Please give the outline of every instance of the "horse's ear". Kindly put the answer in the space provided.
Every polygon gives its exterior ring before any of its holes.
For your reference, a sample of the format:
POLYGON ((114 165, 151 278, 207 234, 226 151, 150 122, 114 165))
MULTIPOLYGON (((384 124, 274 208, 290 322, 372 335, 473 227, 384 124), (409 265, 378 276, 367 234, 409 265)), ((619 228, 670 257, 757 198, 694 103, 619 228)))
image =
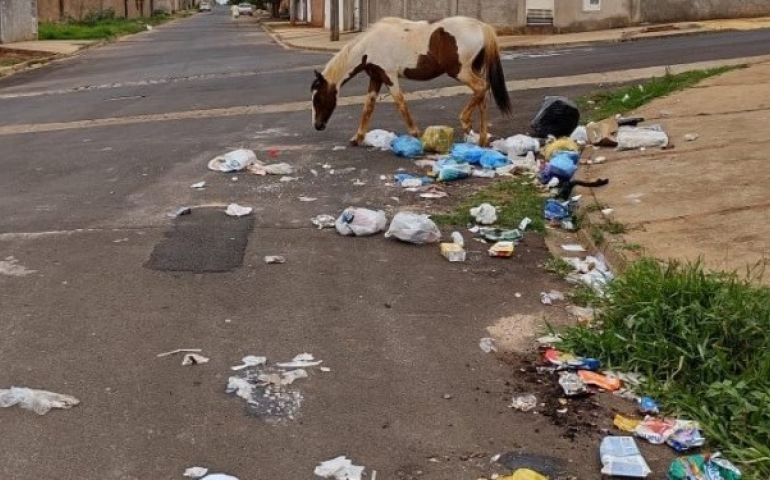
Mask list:
POLYGON ((319 70, 314 70, 314 75, 315 73, 316 78, 320 80, 323 79, 323 75, 319 72, 317 71, 319 70))

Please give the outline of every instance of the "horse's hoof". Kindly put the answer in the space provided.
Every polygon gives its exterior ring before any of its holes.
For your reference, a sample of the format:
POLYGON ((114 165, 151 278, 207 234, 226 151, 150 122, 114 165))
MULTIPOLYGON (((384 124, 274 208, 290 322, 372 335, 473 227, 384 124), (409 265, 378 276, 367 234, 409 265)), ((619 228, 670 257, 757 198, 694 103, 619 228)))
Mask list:
POLYGON ((365 137, 356 135, 349 140, 349 142, 351 146, 360 146, 363 141, 364 138, 365 137))

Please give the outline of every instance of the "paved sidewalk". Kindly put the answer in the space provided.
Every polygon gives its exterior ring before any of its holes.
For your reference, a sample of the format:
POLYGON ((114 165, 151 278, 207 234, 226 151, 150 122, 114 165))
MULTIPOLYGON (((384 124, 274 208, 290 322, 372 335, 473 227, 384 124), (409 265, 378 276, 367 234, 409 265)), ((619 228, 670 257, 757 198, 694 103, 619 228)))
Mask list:
POLYGON ((38 52, 42 52, 52 54, 59 54, 68 55, 99 42, 98 40, 38 40, 36 41, 27 41, 2 44, 0 48, 38 52))
MULTIPOLYGON (((770 61, 707 80, 694 88, 653 102, 634 113, 646 118, 648 123, 663 123, 674 145, 674 149, 621 152, 607 149, 598 150, 595 155, 607 156, 606 164, 584 167, 582 177, 608 177, 611 182, 609 186, 593 191, 595 200, 614 209, 614 220, 627 226, 627 233, 610 240, 610 257, 628 257, 628 245, 641 245, 645 253, 661 259, 672 258, 694 260, 702 256, 708 268, 745 272, 748 265, 770 264, 770 169, 767 158, 767 146, 770 139, 770 61), (697 141, 687 142, 683 137, 689 133, 699 134, 697 141)), ((591 222, 600 221, 594 212, 591 222)), ((766 275, 763 282, 770 283, 770 277, 766 275)))
MULTIPOLYGON (((750 30, 770 28, 770 16, 752 19, 716 20, 708 21, 675 23, 660 25, 622 28, 587 32, 546 35, 502 35, 498 38, 503 49, 518 49, 538 47, 548 47, 579 44, 625 41, 648 38, 663 37, 729 30, 750 30)), ((291 26, 289 22, 267 20, 262 23, 278 42, 288 47, 314 51, 337 51, 348 42, 356 37, 359 33, 343 33, 339 42, 330 42, 329 31, 322 28, 299 25, 291 26)))

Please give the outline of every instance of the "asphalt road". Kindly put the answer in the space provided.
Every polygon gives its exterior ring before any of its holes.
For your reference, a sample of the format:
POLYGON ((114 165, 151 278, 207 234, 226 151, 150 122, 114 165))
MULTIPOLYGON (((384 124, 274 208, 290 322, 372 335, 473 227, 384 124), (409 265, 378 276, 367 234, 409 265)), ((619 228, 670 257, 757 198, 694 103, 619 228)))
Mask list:
MULTIPOLYGON (((163 113, 171 118, 92 128, 85 124, 61 131, 0 135, 0 277, 0 386, 26 386, 74 395, 83 402, 76 409, 40 416, 18 409, 0 409, 0 469, 8 479, 179 479, 185 467, 200 465, 248 479, 309 478, 316 463, 344 453, 384 478, 467 479, 490 473, 489 455, 508 452, 557 456, 577 478, 596 478, 596 438, 567 436, 544 416, 512 413, 507 407, 521 372, 479 349, 478 341, 494 321, 518 312, 564 322, 560 309, 543 310, 538 292, 565 286, 539 266, 548 256, 541 237, 529 235, 511 262, 487 258, 484 245, 469 242, 470 260, 464 264, 447 264, 434 246, 416 247, 381 238, 347 238, 311 227, 309 218, 322 213, 336 214, 349 205, 432 211, 447 207, 458 194, 485 182, 479 179, 449 186, 450 199, 428 202, 386 184, 380 177, 414 165, 385 153, 355 149, 337 150, 353 132, 360 106, 340 108, 326 133, 312 131, 308 111, 174 119, 176 111, 282 103, 307 99, 311 71, 329 56, 286 51, 276 45, 248 18, 235 22, 222 12, 185 19, 0 82, 0 125, 64 122, 163 113), (303 398, 294 419, 250 413, 241 399, 224 393, 233 366, 245 355, 266 355, 271 362, 287 360, 302 352, 312 352, 331 372, 315 370, 292 386, 303 398), (287 162, 297 168, 296 181, 207 171, 208 160, 232 147, 252 147, 261 158, 287 162), (157 358, 155 354, 178 348, 201 348, 211 363, 182 368, 179 357, 157 358), (224 217, 223 206, 232 201, 255 208, 255 216, 241 222, 224 217), (166 214, 186 204, 195 207, 191 215, 172 221, 166 214), (264 265, 264 255, 285 255, 286 265, 264 265), (12 261, 32 272, 10 276, 12 261), (205 179, 206 189, 196 192, 189 185, 205 179), (194 272, 175 271, 184 264, 194 272)), ((505 62, 509 78, 530 78, 770 53, 770 33, 761 31, 658 40, 572 49, 543 56, 523 55, 505 62)), ((515 93, 516 112, 510 121, 493 116, 493 132, 522 132, 543 94, 579 95, 591 88, 534 89, 515 93)), ((424 123, 452 123, 465 98, 452 97, 413 103, 415 116, 424 123)), ((382 105, 375 115, 374 126, 402 130, 391 105, 382 105)), ((521 325, 522 336, 536 334, 535 325, 521 325)))

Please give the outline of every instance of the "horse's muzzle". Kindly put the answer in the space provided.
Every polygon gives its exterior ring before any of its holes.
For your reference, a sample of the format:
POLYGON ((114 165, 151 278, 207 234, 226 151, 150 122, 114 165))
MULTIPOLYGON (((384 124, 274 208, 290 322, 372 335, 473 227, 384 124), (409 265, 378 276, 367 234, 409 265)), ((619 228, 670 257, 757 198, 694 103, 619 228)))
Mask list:
POLYGON ((319 131, 321 131, 325 130, 326 126, 326 124, 324 123, 315 123, 315 129, 319 131))

